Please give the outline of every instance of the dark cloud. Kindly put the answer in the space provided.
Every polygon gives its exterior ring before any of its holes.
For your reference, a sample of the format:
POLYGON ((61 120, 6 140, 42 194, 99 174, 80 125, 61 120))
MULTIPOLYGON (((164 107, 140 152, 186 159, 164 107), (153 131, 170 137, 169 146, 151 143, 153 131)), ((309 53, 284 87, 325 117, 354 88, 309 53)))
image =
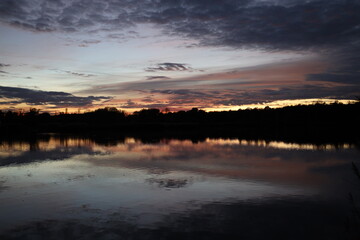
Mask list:
POLYGON ((66 107, 71 106, 75 107, 80 106, 89 106, 95 101, 110 99, 110 97, 98 96, 78 97, 66 92, 44 91, 28 89, 24 88, 8 87, 0 86, 0 97, 4 98, 15 99, 11 101, 13 104, 20 103, 26 103, 30 105, 54 105, 57 107, 66 107))
POLYGON ((307 76, 307 80, 310 81, 316 81, 335 82, 349 84, 354 84, 358 85, 360 80, 360 73, 358 72, 349 72, 351 73, 345 72, 336 72, 331 71, 327 72, 318 74, 312 74, 307 76))
POLYGON ((164 80, 171 79, 171 78, 164 76, 147 76, 146 79, 149 80, 164 80))
POLYGON ((148 72, 166 71, 194 71, 193 67, 192 69, 188 64, 178 63, 174 63, 166 62, 164 63, 160 63, 158 64, 154 67, 149 67, 144 70, 148 72))
POLYGON ((219 2, 208 0, 149 0, 129 1, 99 0, 16 0, 1 0, 0 5, 0 21, 36 31, 63 31, 67 32, 82 31, 101 31, 122 30, 140 23, 153 23, 161 27, 165 33, 172 35, 179 35, 198 40, 204 45, 214 45, 238 47, 255 47, 275 49, 289 49, 296 50, 317 47, 335 47, 355 42, 360 38, 360 2, 356 0, 331 0, 295 1, 285 0, 281 1, 229 0, 219 2))
POLYGON ((42 0, 38 1, 30 0, 29 1, 23 0, 5 0, 0 2, 0 20, 9 24, 36 31, 48 32, 49 31, 61 31, 68 32, 101 30, 120 29, 131 26, 133 24, 127 16, 127 10, 133 14, 135 10, 131 3, 115 1, 85 0, 71 1, 73 0, 42 0))
POLYGON ((239 47, 256 47, 276 49, 302 49, 317 46, 333 46, 339 44, 348 44, 359 38, 360 30, 360 3, 356 0, 345 0, 289 1, 283 1, 227 0, 219 2, 208 0, 141 0, 137 1, 91 0, 42 0, 38 1, 30 0, 1 0, 0 5, 0 20, 6 23, 38 31, 63 31, 67 32, 82 31, 99 31, 122 30, 140 23, 152 23, 161 26, 167 34, 179 35, 198 40, 205 45, 215 45, 239 47))
MULTIPOLYGON (((328 55, 328 57, 332 62, 332 66, 326 71, 322 73, 316 74, 311 74, 307 76, 307 81, 321 81, 326 82, 341 83, 349 85, 352 85, 359 90, 360 86, 360 46, 353 46, 349 45, 351 46, 346 46, 338 49, 333 53, 328 55)), ((357 94, 360 95, 360 92, 357 94)))

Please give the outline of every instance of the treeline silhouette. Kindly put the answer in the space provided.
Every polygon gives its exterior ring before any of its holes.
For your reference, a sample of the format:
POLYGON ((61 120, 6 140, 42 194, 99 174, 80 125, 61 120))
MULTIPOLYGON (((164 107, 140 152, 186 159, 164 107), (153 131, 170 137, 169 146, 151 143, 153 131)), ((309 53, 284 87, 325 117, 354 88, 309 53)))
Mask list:
POLYGON ((145 109, 128 115, 124 111, 109 107, 101 108, 94 111, 83 113, 64 114, 51 115, 47 113, 40 113, 39 109, 34 108, 24 113, 12 111, 0 111, 0 128, 2 135, 7 136, 23 134, 50 133, 101 134, 110 135, 136 135, 149 134, 153 136, 180 136, 184 135, 191 136, 236 137, 240 136, 254 138, 288 140, 292 138, 305 139, 334 140, 347 140, 356 141, 360 139, 360 110, 360 102, 345 104, 338 103, 328 104, 300 105, 274 109, 270 108, 260 109, 251 109, 234 111, 208 112, 194 108, 188 111, 168 112, 163 112, 158 109, 145 109))

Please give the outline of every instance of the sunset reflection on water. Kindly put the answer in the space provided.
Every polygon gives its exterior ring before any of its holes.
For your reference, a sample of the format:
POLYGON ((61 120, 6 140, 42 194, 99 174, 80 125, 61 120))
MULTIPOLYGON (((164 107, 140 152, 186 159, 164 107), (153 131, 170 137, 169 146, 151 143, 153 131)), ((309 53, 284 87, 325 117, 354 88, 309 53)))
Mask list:
POLYGON ((118 214, 122 220, 141 228, 155 228, 169 216, 175 214, 190 214, 210 204, 216 203, 229 205, 243 203, 260 205, 284 199, 295 199, 300 202, 311 199, 335 204, 345 196, 350 187, 345 181, 352 179, 351 170, 351 162, 358 160, 359 150, 351 144, 333 145, 317 145, 259 140, 255 141, 238 139, 220 139, 206 138, 200 141, 188 139, 140 139, 136 138, 102 139, 51 136, 43 139, 32 141, 2 141, 0 145, 0 231, 6 232, 31 222, 48 220, 61 221, 75 219, 86 224, 93 218, 103 221, 112 221, 118 214))

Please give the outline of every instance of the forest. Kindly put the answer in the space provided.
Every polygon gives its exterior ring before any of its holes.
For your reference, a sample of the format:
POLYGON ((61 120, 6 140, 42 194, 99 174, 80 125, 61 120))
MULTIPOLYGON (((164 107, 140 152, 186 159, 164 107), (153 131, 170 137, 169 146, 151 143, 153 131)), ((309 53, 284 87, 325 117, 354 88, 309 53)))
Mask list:
POLYGON ((173 112, 156 109, 143 109, 128 115, 124 111, 111 107, 107 107, 84 113, 64 113, 53 115, 46 112, 41 113, 39 109, 32 108, 28 112, 0 111, 0 130, 2 136, 10 136, 45 133, 116 135, 138 135, 145 134, 153 136, 196 136, 241 137, 287 140, 285 139, 333 141, 358 141, 360 137, 360 101, 353 103, 345 104, 337 103, 329 104, 319 103, 311 105, 299 105, 280 108, 250 109, 234 111, 208 112, 195 108, 188 111, 173 112))

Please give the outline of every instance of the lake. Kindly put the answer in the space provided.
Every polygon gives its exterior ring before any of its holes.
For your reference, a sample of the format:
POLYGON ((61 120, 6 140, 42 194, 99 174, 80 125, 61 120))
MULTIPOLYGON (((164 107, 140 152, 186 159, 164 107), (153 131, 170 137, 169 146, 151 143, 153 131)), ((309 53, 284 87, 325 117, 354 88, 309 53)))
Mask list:
POLYGON ((349 193, 353 195, 354 201, 360 203, 360 182, 352 171, 352 162, 360 166, 360 147, 355 144, 307 144, 257 140, 209 138, 200 139, 142 138, 125 137, 114 139, 57 136, 53 135, 34 139, 18 140, 1 140, 0 145, 0 239, 7 239, 354 239, 358 236, 356 219, 349 193))

